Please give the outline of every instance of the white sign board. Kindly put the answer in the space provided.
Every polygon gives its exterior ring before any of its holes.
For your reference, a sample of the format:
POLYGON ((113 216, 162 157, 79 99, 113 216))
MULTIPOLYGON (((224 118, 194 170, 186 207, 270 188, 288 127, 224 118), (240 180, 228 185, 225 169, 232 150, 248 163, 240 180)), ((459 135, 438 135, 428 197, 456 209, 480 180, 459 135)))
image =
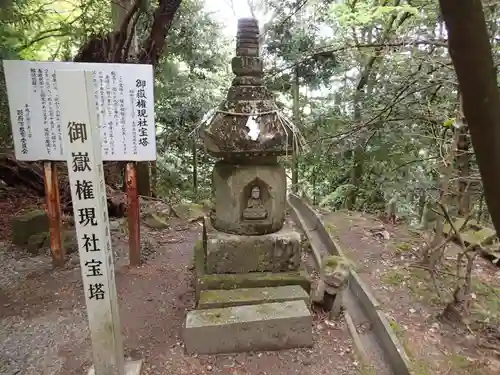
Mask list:
MULTIPOLYGON (((16 155, 17 160, 33 161, 40 160, 65 161, 66 157, 62 137, 62 130, 67 126, 61 117, 62 93, 60 89, 60 82, 55 74, 56 70, 83 70, 92 72, 92 99, 97 109, 102 147, 102 156, 104 161, 135 161, 156 160, 156 141, 154 116, 153 75, 152 65, 55 62, 44 62, 5 60, 3 61, 16 155)), ((78 104, 75 94, 77 87, 68 93, 75 101, 74 106, 78 104)))
POLYGON ((124 367, 123 346, 115 283, 113 255, 111 247, 111 243, 101 151, 101 143, 97 118, 96 104, 93 97, 93 73, 81 71, 56 71, 56 76, 59 83, 61 128, 62 141, 67 149, 66 152, 76 231, 78 240, 79 254, 93 350, 94 368, 96 375, 122 375, 124 367))

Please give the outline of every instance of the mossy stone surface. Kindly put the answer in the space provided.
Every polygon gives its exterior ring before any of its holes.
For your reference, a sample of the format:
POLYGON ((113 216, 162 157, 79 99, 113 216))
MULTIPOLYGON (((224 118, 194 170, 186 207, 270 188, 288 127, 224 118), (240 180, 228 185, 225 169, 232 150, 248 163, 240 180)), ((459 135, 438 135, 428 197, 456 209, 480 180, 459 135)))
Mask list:
POLYGON ((284 219, 284 211, 286 203, 286 178, 285 169, 275 159, 272 161, 262 162, 258 164, 238 164, 225 160, 220 160, 215 163, 212 177, 215 201, 215 216, 213 220, 213 225, 218 231, 240 235, 262 235, 278 231, 283 227, 284 219), (260 190, 260 203, 267 216, 263 219, 249 220, 243 218, 243 212, 247 208, 252 189, 256 185, 260 190))
POLYGON ((205 210, 203 206, 199 204, 193 203, 188 203, 184 204, 178 204, 171 207, 176 216, 183 220, 191 222, 201 219, 205 216, 205 210))
POLYGON ((205 253, 206 257, 205 262, 207 272, 220 274, 229 273, 270 272, 285 272, 298 270, 301 264, 301 250, 300 233, 286 225, 278 232, 257 236, 243 236, 220 232, 215 230, 209 226, 209 220, 205 220, 206 241, 204 239, 205 253))
POLYGON ((25 246, 29 253, 33 255, 37 255, 41 253, 43 249, 44 249, 49 246, 49 233, 47 232, 39 232, 41 233, 36 233, 32 235, 29 237, 25 246))
POLYGON ((196 284, 196 301, 198 302, 201 290, 225 289, 248 288, 258 288, 291 285, 299 285, 309 294, 311 281, 308 275, 304 270, 300 270, 288 272, 257 272, 234 274, 210 274, 205 271, 205 257, 202 240, 195 243, 194 260, 196 275, 195 286, 196 284))
MULTIPOLYGON (((23 246, 33 255, 38 255, 43 252, 50 248, 50 232, 41 232, 31 235, 29 238, 26 245, 23 246)), ((78 244, 76 231, 73 229, 68 229, 63 232, 61 236, 62 246, 65 252, 65 253, 69 254, 78 251, 78 244)))
POLYGON ((312 330, 312 316, 304 301, 289 301, 287 302, 269 303, 258 305, 250 305, 191 311, 187 314, 185 327, 183 335, 187 353, 210 354, 265 350, 277 350, 298 347, 311 347, 313 343, 312 330))
POLYGON ((49 222, 47 214, 44 210, 33 210, 16 216, 12 220, 12 242, 16 245, 20 245, 20 246, 28 244, 28 240, 32 235, 40 233, 45 233, 49 232, 49 222))
POLYGON ((204 309, 228 307, 246 305, 253 305, 266 303, 302 300, 307 303, 309 299, 309 296, 300 285, 287 285, 287 286, 256 288, 245 288, 226 290, 207 290, 201 291, 197 309, 204 309))
POLYGON ((155 213, 150 212, 145 215, 144 221, 147 226, 153 229, 165 229, 169 227, 169 225, 167 221, 155 213))

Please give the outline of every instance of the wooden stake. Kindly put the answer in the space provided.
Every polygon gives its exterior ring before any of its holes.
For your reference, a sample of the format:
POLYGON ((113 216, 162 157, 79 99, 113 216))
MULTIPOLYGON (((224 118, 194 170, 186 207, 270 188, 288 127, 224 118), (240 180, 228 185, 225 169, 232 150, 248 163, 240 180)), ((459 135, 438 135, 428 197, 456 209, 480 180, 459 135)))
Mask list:
POLYGON ((62 227, 61 224, 61 215, 60 198, 58 182, 57 169, 55 163, 48 161, 44 162, 44 178, 47 213, 49 221, 50 247, 53 265, 59 267, 65 266, 65 254, 61 238, 62 227))
POLYGON ((135 162, 128 162, 126 165, 126 178, 127 194, 128 206, 127 211, 129 235, 129 261, 131 266, 136 266, 141 263, 140 250, 140 212, 138 192, 137 188, 136 167, 135 162))
POLYGON ((192 146, 192 153, 193 179, 193 192, 196 200, 198 200, 198 164, 197 147, 196 140, 193 139, 192 146))

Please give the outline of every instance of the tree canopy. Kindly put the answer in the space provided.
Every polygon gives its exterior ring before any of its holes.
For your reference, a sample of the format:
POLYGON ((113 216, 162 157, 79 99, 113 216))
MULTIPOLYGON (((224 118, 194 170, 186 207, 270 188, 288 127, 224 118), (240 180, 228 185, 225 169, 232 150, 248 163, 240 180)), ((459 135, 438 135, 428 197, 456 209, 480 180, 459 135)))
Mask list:
MULTIPOLYGON (((421 221, 424 208, 444 199, 451 212, 462 215, 472 212, 482 220, 490 220, 484 203, 481 176, 471 144, 467 123, 468 102, 466 93, 461 92, 448 49, 447 26, 437 3, 425 0, 407 1, 400 0, 324 2, 310 0, 250 1, 252 13, 261 19, 261 37, 266 70, 265 81, 285 113, 293 118, 305 136, 308 147, 298 158, 297 170, 300 193, 316 204, 327 207, 374 211, 384 210, 389 200, 397 198, 398 214, 414 222, 421 221)), ((212 162, 192 133, 206 113, 221 101, 231 80, 230 59, 234 53, 233 40, 224 36, 223 26, 205 8, 202 0, 184 0, 176 13, 155 70, 155 102, 158 150, 158 190, 162 196, 178 196, 178 188, 189 197, 205 198, 210 195, 210 166, 212 162), (199 171, 194 179, 193 170, 199 171)), ((89 40, 117 29, 112 4, 100 1, 70 1, 16 0, 3 5, 1 12, 0 54, 2 58, 42 60, 72 60, 89 40)), ((138 39, 146 41, 155 21, 155 11, 167 1, 140 3, 134 25, 138 39)), ((483 23, 490 42, 495 46, 498 38, 497 5, 485 5, 483 23)), ((11 144, 9 120, 5 89, 2 84, 1 119, 1 142, 7 146, 11 144)), ((282 158, 290 173, 291 158, 282 158)), ((493 62, 499 58, 496 47, 492 51, 493 62)))

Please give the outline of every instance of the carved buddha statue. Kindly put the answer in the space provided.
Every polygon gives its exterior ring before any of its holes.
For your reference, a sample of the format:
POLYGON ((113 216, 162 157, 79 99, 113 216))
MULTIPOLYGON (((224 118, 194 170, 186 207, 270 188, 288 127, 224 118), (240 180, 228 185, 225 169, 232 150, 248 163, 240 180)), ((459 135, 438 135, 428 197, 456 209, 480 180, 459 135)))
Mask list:
POLYGON ((261 197, 261 192, 260 187, 254 186, 251 191, 251 195, 247 203, 247 207, 243 211, 243 218, 247 220, 262 220, 266 218, 268 214, 262 202, 261 197))

